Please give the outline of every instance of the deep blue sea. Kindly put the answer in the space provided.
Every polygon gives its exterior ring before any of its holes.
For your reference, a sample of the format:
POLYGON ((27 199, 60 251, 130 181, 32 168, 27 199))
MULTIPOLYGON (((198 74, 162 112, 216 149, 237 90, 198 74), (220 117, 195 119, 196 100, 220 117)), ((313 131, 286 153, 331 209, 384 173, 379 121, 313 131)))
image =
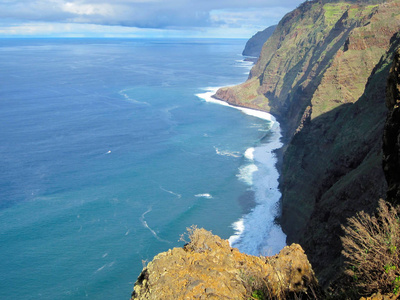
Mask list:
POLYGON ((284 246, 284 235, 273 222, 279 194, 273 149, 279 147, 280 129, 273 117, 232 108, 213 101, 210 97, 215 88, 244 82, 251 66, 240 54, 246 41, 225 39, 159 39, 1 39, 0 45, 0 299, 129 299, 134 283, 144 264, 160 252, 173 247, 181 247, 180 236, 192 224, 208 229, 226 239, 241 250, 251 254, 273 254, 284 246))

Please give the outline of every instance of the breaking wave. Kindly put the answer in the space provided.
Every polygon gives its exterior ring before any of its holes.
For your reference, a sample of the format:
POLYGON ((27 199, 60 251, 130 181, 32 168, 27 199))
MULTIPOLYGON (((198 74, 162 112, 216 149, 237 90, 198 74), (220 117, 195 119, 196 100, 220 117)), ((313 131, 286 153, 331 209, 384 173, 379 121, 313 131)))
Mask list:
POLYGON ((275 166, 277 159, 273 151, 282 147, 280 125, 272 115, 266 112, 242 107, 233 106, 224 101, 213 98, 213 96, 219 88, 215 87, 205 88, 206 92, 195 95, 204 101, 232 107, 239 110, 246 114, 268 121, 270 124, 268 141, 264 141, 257 146, 248 148, 244 154, 245 159, 244 164, 240 167, 237 175, 238 179, 248 185, 248 189, 254 192, 256 205, 251 212, 245 215, 239 220, 233 223, 232 226, 235 232, 229 239, 231 246, 237 248, 243 252, 254 255, 272 255, 278 253, 286 244, 286 237, 279 225, 275 224, 275 219, 279 212, 278 208, 281 194, 278 188, 278 182, 279 174, 275 166))

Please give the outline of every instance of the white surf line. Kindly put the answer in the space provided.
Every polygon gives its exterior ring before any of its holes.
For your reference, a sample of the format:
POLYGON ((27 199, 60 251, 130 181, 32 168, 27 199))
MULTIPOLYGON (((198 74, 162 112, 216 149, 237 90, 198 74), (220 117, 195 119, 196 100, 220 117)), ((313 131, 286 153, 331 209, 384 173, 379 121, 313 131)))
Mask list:
POLYGON ((150 207, 146 212, 144 212, 140 218, 140 220, 143 226, 149 230, 153 235, 156 239, 162 242, 171 243, 171 242, 167 240, 161 239, 153 229, 149 227, 146 221, 145 220, 145 215, 153 210, 151 206, 150 207))
POLYGON ((239 110, 248 115, 249 115, 262 119, 267 120, 273 123, 273 127, 275 126, 279 126, 279 124, 276 120, 276 118, 269 113, 264 111, 248 108, 237 106, 232 105, 227 102, 213 97, 216 93, 220 87, 208 87, 203 90, 207 91, 204 93, 200 93, 196 94, 197 97, 204 100, 204 101, 230 107, 239 110))
MULTIPOLYGON (((276 206, 279 202, 281 195, 278 186, 278 182, 279 174, 275 168, 270 170, 274 175, 268 173, 268 181, 276 181, 275 184, 264 185, 265 175, 260 179, 256 179, 257 182, 253 182, 253 172, 259 172, 256 164, 240 167, 244 172, 246 167, 254 166, 258 170, 252 170, 251 174, 244 174, 248 172, 239 175, 251 175, 238 179, 252 179, 247 183, 255 193, 257 204, 255 208, 251 212, 232 224, 235 232, 229 239, 230 245, 237 247, 242 251, 249 254, 257 255, 262 254, 266 251, 270 254, 278 253, 286 244, 286 236, 282 231, 281 227, 273 223, 273 221, 277 213, 276 206), (270 223, 268 228, 265 228, 265 224, 260 225, 257 221, 265 218, 267 214, 270 223), (275 191, 280 195, 271 195, 265 196, 266 191, 270 192, 275 191)), ((272 115, 266 112, 258 110, 231 105, 225 101, 219 100, 213 97, 219 88, 206 88, 206 93, 196 94, 196 96, 208 102, 230 107, 239 110, 248 115, 269 121, 273 124, 270 129, 274 134, 274 139, 265 145, 249 148, 245 156, 248 160, 252 161, 256 160, 260 167, 264 169, 267 161, 276 163, 276 157, 271 153, 284 145, 280 142, 281 134, 280 125, 272 115), (255 160, 255 153, 260 151, 264 154, 255 160)))
POLYGON ((160 189, 177 197, 180 198, 182 197, 182 195, 166 189, 161 186, 159 186, 160 189))

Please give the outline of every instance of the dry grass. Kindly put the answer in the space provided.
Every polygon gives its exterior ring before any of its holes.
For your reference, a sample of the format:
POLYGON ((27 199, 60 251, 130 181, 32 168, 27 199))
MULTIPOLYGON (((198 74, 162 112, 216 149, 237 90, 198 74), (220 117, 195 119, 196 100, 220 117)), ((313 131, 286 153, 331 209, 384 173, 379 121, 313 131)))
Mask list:
POLYGON ((383 200, 380 200, 378 210, 376 216, 372 216, 362 211, 348 220, 349 224, 347 227, 342 227, 345 232, 345 236, 341 238, 344 250, 342 252, 347 260, 348 269, 346 273, 351 276, 356 284, 360 289, 360 293, 369 294, 376 292, 397 294, 400 289, 400 261, 399 257, 400 245, 400 227, 398 211, 383 200))
POLYGON ((271 285, 266 278, 261 277, 257 274, 248 269, 243 269, 245 270, 241 270, 241 278, 245 287, 247 291, 247 299, 266 300, 272 299, 277 300, 283 300, 287 298, 283 290, 275 291, 272 289, 271 285))
POLYGON ((323 299, 322 289, 321 291, 316 282, 308 282, 306 285, 308 291, 302 292, 289 292, 293 289, 290 286, 291 280, 280 278, 280 272, 274 268, 274 271, 280 283, 278 284, 269 281, 267 274, 263 277, 249 269, 241 269, 240 275, 247 292, 247 299, 256 300, 310 300, 323 299))

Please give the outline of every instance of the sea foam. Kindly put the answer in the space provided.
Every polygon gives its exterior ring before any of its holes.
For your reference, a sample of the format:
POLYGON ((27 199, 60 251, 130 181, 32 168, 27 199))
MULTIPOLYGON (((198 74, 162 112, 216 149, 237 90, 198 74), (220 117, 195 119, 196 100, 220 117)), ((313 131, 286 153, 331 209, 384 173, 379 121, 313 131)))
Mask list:
POLYGON ((217 154, 223 156, 229 156, 238 158, 242 156, 241 155, 239 152, 233 152, 225 150, 221 150, 218 148, 214 146, 215 149, 217 154))
POLYGON ((171 243, 170 241, 166 240, 163 239, 159 237, 155 231, 150 227, 145 219, 145 215, 152 211, 152 207, 150 205, 150 207, 147 211, 142 214, 140 218, 139 218, 143 226, 149 230, 155 238, 161 242, 171 243))
POLYGON ((276 158, 272 152, 273 148, 281 144, 276 141, 272 140, 271 143, 263 144, 254 149, 254 163, 257 167, 257 171, 253 172, 252 183, 248 188, 254 192, 255 200, 257 204, 253 210, 248 214, 242 217, 241 221, 242 225, 238 230, 234 224, 235 233, 229 240, 231 245, 246 253, 254 255, 272 255, 277 253, 286 245, 285 241, 286 237, 279 226, 275 224, 274 220, 278 213, 278 205, 281 195, 278 186, 278 182, 279 174, 275 167, 276 158))
POLYGON ((209 199, 213 198, 211 194, 207 193, 202 193, 204 194, 196 194, 195 197, 200 198, 204 198, 209 199))
POLYGON ((254 159, 254 150, 256 150, 252 147, 250 148, 248 148, 245 152, 244 156, 249 160, 253 161, 254 159))
POLYGON ((245 160, 244 164, 239 168, 238 179, 248 185, 250 190, 254 192, 256 205, 251 212, 245 215, 239 220, 232 224, 235 233, 229 238, 230 246, 238 248, 243 252, 254 255, 273 255, 279 252, 286 244, 286 237, 279 225, 275 224, 275 219, 279 212, 278 207, 281 194, 278 188, 278 182, 279 174, 275 166, 277 160, 273 151, 282 147, 281 138, 281 132, 279 124, 273 116, 269 113, 252 109, 234 106, 224 101, 213 98, 213 96, 219 88, 214 87, 205 89, 206 93, 202 93, 195 95, 205 101, 238 109, 244 113, 270 122, 269 132, 272 133, 269 137, 268 142, 247 149, 244 154, 245 160))
POLYGON ((239 172, 237 175, 238 178, 242 181, 251 186, 253 185, 253 181, 254 173, 258 171, 258 168, 256 164, 247 164, 249 165, 244 165, 239 168, 239 172))
POLYGON ((124 90, 120 90, 119 93, 125 100, 131 103, 142 105, 147 105, 145 106, 151 105, 148 102, 142 101, 137 100, 130 97, 128 92, 129 92, 130 89, 122 89, 124 90))
POLYGON ((195 94, 197 95, 196 96, 205 101, 211 103, 220 104, 218 105, 228 106, 239 110, 248 115, 249 115, 262 119, 270 121, 272 123, 272 127, 278 127, 279 129, 279 135, 280 133, 279 123, 276 121, 275 117, 268 113, 263 111, 248 108, 236 106, 232 105, 225 101, 217 99, 213 97, 220 87, 208 87, 203 89, 207 92, 195 94))

